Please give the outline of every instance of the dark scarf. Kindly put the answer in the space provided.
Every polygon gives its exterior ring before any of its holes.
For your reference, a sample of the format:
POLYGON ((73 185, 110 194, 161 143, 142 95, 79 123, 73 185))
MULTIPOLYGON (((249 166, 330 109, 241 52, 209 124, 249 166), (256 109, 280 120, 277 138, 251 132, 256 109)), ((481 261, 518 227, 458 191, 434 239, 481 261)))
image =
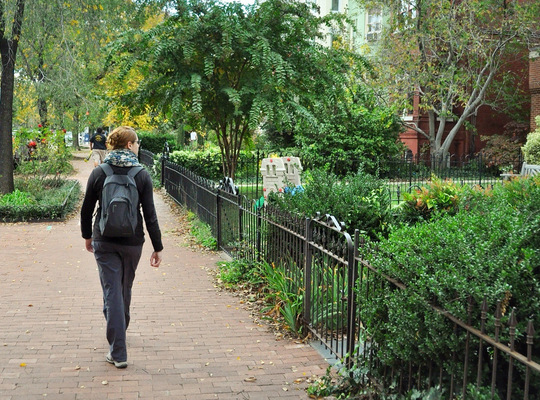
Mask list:
POLYGON ((104 159, 104 163, 112 164, 113 166, 124 167, 140 166, 141 165, 138 160, 137 156, 130 150, 126 148, 120 149, 110 151, 104 159))

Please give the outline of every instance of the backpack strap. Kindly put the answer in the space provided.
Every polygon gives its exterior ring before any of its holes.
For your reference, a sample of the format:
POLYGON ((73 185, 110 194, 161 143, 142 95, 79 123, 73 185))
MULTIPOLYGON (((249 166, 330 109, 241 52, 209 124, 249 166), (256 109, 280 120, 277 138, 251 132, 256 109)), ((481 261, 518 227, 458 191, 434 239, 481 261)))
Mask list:
POLYGON ((104 163, 99 164, 99 165, 106 175, 106 176, 110 176, 113 175, 114 172, 112 168, 109 164, 105 163, 104 163))
MULTIPOLYGON (((101 163, 103 164, 99 164, 99 165, 107 176, 113 175, 115 173, 110 165, 106 163, 101 163)), ((130 168, 127 175, 128 175, 133 178, 142 170, 145 169, 141 166, 135 166, 130 168)))
POLYGON ((145 169, 141 166, 133 166, 135 167, 131 167, 127 175, 128 175, 133 178, 142 170, 145 169))

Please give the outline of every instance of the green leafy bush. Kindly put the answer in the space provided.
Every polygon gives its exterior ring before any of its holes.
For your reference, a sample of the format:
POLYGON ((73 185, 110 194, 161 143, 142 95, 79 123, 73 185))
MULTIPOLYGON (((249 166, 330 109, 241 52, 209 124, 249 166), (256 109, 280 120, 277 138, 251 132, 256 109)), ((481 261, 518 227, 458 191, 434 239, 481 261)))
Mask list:
POLYGON ((213 236, 209 225, 199 220, 194 213, 188 211, 188 219, 191 223, 190 233, 196 240, 199 243, 203 246, 210 249, 217 249, 217 240, 213 236))
POLYGON ((177 144, 177 139, 175 134, 169 133, 153 133, 149 132, 139 131, 138 136, 142 143, 141 148, 149 151, 155 154, 159 154, 163 153, 165 142, 167 142, 171 152, 177 150, 178 150, 182 147, 177 144))
POLYGON ((245 260, 234 260, 229 262, 223 262, 219 263, 218 276, 220 282, 229 288, 234 288, 243 283, 248 283, 251 285, 258 285, 262 282, 259 274, 257 273, 258 267, 256 263, 245 260))
POLYGON ((16 179, 15 183, 16 189, 14 192, 0 197, 0 220, 5 221, 21 221, 64 218, 69 213, 74 210, 79 200, 80 192, 81 191, 80 184, 76 181, 52 179, 42 180, 38 178, 32 179, 16 179))
POLYGON ((30 193, 21 191, 18 189, 14 189, 16 190, 11 193, 0 196, 0 206, 9 206, 16 207, 25 206, 29 205, 36 204, 36 200, 30 193))
POLYGON ((70 162, 72 157, 70 149, 67 148, 64 142, 64 132, 60 130, 58 131, 47 131, 42 128, 37 131, 29 131, 21 130, 17 134, 15 142, 25 148, 26 142, 32 138, 36 144, 35 150, 31 158, 23 157, 20 159, 15 172, 19 175, 24 175, 34 179, 45 180, 53 178, 60 179, 62 175, 66 175, 74 170, 70 162))
POLYGON ((398 208, 396 213, 399 219, 408 223, 415 223, 421 221, 428 221, 443 215, 453 215, 459 211, 461 205, 471 190, 468 186, 457 185, 449 179, 444 181, 432 175, 431 181, 424 186, 415 190, 410 193, 403 192, 403 201, 398 208))
MULTIPOLYGON (((404 284, 404 290, 386 282, 377 273, 369 276, 370 283, 359 290, 361 317, 369 336, 381 345, 378 356, 384 365, 391 366, 398 360, 417 362, 441 359, 441 355, 458 350, 457 354, 463 354, 464 332, 454 330, 451 322, 430 308, 429 304, 441 307, 466 322, 468 299, 473 299, 473 324, 479 325, 480 305, 485 297, 491 310, 488 319, 492 322, 496 302, 501 300, 503 315, 502 324, 507 324, 511 309, 515 307, 518 337, 522 337, 529 319, 533 316, 535 326, 540 326, 540 251, 540 177, 525 179, 517 179, 468 199, 467 204, 454 215, 448 213, 430 222, 398 228, 378 243, 371 243, 372 252, 366 251, 366 257, 377 270, 404 284)), ((533 360, 539 361, 540 343, 534 343, 533 360)), ((519 352, 527 353, 523 339, 516 345, 519 352)), ((501 342, 509 340, 505 329, 501 334, 501 342)), ((446 360, 446 368, 452 369, 451 360, 446 360)))
POLYGON ((170 161, 171 161, 184 167, 196 174, 205 178, 217 181, 223 178, 221 156, 221 154, 218 148, 210 148, 203 151, 177 150, 170 154, 170 161))
POLYGON ((219 281, 229 288, 241 288, 246 292, 251 291, 252 295, 248 296, 248 300, 255 302, 260 298, 264 299, 264 305, 260 310, 263 314, 263 318, 279 322, 286 329, 297 336, 301 335, 302 331, 301 317, 303 308, 303 289, 297 287, 289 276, 288 271, 285 267, 265 262, 256 262, 245 260, 233 260, 233 261, 220 263, 218 277, 219 281))
MULTIPOLYGON (((529 164, 540 165, 540 128, 538 128, 533 132, 532 132, 527 136, 527 140, 525 144, 522 148, 523 153, 525 158, 525 161, 529 164)), ((540 125, 540 116, 536 116, 536 122, 539 127, 540 125)))
POLYGON ((315 216, 318 212, 322 214, 331 214, 339 221, 344 223, 349 231, 358 229, 372 237, 376 237, 382 232, 387 232, 390 215, 390 199, 386 184, 381 180, 369 174, 360 171, 356 174, 341 178, 334 174, 321 169, 316 169, 305 173, 303 179, 305 186, 302 190, 287 190, 282 194, 270 196, 270 202, 283 210, 311 217, 315 216))
MULTIPOLYGON (((170 154, 170 160, 175 163, 179 164, 198 175, 207 179, 218 181, 223 178, 223 172, 221 152, 218 147, 210 147, 201 151, 185 150, 181 150, 175 151, 170 154)), ((235 178, 252 178, 254 174, 259 174, 258 168, 254 171, 253 165, 257 162, 256 156, 250 151, 241 151, 235 176, 235 178)))

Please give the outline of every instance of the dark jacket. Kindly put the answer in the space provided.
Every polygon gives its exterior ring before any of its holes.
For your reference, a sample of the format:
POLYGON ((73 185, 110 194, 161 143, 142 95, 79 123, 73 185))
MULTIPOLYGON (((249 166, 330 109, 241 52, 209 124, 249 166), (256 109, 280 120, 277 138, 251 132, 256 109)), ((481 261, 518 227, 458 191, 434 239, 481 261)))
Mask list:
MULTIPOLYGON (((163 248, 161 237, 161 232, 159 226, 153 199, 153 192, 152 181, 149 173, 145 170, 140 171, 135 177, 135 180, 139 194, 138 219, 136 231, 134 237, 122 238, 102 237, 99 227, 99 221, 101 213, 101 193, 106 175, 99 166, 93 170, 88 179, 85 196, 81 210, 81 224, 82 238, 87 239, 91 238, 95 241, 101 241, 110 242, 123 245, 142 245, 145 241, 142 221, 141 206, 147 230, 149 234, 153 247, 154 251, 161 251, 163 248), (99 206, 95 216, 95 220, 92 228, 92 222, 95 206, 98 201, 99 206)), ((129 167, 122 167, 112 166, 115 174, 127 174, 129 167)))

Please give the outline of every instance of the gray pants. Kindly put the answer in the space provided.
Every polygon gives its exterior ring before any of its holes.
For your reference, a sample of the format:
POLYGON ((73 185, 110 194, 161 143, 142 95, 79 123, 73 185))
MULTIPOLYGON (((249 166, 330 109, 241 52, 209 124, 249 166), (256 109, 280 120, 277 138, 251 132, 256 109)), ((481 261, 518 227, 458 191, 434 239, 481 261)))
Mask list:
POLYGON ((98 266, 103 295, 104 306, 103 310, 107 325, 106 333, 112 358, 116 361, 127 361, 126 336, 126 331, 129 325, 130 315, 131 292, 136 270, 142 251, 142 246, 128 246, 99 241, 92 242, 94 253, 98 266))

